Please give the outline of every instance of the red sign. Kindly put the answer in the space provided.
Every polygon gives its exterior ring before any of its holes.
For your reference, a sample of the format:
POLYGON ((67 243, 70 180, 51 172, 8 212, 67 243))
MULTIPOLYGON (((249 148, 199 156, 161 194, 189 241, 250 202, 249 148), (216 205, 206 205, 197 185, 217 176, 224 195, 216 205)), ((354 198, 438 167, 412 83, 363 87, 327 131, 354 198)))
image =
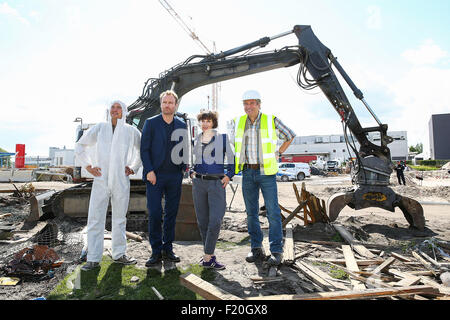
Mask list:
POLYGON ((16 150, 15 163, 15 167, 18 168, 24 168, 25 158, 25 144, 16 144, 16 150))

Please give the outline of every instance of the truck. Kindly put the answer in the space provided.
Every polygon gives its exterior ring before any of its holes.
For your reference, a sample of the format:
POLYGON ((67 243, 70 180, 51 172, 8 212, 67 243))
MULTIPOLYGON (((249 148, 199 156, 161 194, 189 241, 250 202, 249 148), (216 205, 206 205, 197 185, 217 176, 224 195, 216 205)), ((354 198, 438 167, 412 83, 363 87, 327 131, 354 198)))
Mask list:
MULTIPOLYGON (((422 207, 418 201, 398 194, 388 186, 392 169, 391 154, 388 145, 394 139, 386 134, 388 125, 381 122, 365 99, 363 94, 354 83, 332 52, 318 39, 309 25, 295 25, 291 30, 269 37, 264 37, 246 44, 218 53, 193 55, 159 75, 148 79, 145 83, 141 95, 128 108, 127 122, 142 131, 145 120, 161 112, 159 96, 163 91, 170 89, 176 91, 180 99, 187 93, 198 87, 275 69, 298 66, 297 83, 302 90, 320 89, 336 112, 343 127, 345 141, 356 157, 352 180, 354 184, 353 189, 332 195, 327 201, 327 211, 330 221, 334 221, 345 206, 358 210, 370 207, 378 207, 393 212, 399 207, 410 226, 422 230, 426 227, 422 207), (378 125, 371 127, 362 127, 337 77, 338 72, 358 100, 362 102, 378 125), (296 36, 297 41, 276 50, 259 52, 255 50, 264 47, 273 40, 287 36, 292 34, 296 36), (377 132, 381 137, 376 145, 367 139, 368 132, 377 132), (360 145, 357 150, 355 138, 360 145), (351 132, 352 139, 348 139, 351 132)), ((87 217, 87 211, 91 184, 86 183, 54 194, 50 209, 60 215, 70 211, 87 217)), ((134 212, 146 215, 145 198, 145 185, 142 180, 132 184, 129 211, 129 222, 132 218, 134 212)), ((346 41, 351 41, 348 36, 346 41)))
POLYGON ((336 160, 330 160, 326 162, 326 170, 332 172, 336 172, 341 173, 342 171, 341 167, 341 163, 339 159, 334 159, 336 160))

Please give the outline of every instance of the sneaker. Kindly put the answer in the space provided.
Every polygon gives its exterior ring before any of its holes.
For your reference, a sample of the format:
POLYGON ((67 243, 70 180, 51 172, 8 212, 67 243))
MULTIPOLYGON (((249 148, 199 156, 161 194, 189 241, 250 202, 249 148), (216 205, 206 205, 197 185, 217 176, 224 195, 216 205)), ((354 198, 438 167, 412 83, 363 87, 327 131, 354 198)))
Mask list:
POLYGON ((217 263, 216 256, 212 256, 209 262, 205 262, 205 261, 202 262, 202 266, 205 268, 209 268, 218 270, 222 270, 225 269, 225 265, 222 264, 218 262, 217 263))
POLYGON ((133 258, 129 257, 128 257, 125 255, 124 255, 118 259, 116 259, 115 258, 114 263, 124 264, 125 265, 129 265, 136 264, 137 262, 137 260, 133 258))
POLYGON ((252 263, 256 261, 257 260, 264 260, 265 256, 263 251, 262 248, 253 248, 249 254, 247 255, 246 260, 247 262, 252 263))
POLYGON ((81 269, 83 271, 88 271, 96 269, 100 267, 100 266, 99 262, 89 262, 89 261, 85 263, 81 269))

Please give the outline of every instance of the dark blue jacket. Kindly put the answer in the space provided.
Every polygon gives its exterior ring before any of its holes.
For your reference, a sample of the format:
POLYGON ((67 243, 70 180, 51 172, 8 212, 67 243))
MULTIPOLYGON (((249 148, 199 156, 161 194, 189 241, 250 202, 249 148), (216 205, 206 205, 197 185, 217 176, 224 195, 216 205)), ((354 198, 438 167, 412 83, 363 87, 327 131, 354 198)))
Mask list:
MULTIPOLYGON (((165 158, 168 138, 166 136, 166 131, 164 127, 164 121, 161 114, 146 120, 143 127, 141 139, 140 154, 143 165, 143 181, 147 181, 146 177, 149 171, 157 171, 161 166, 165 158)), ((184 135, 180 137, 176 143, 187 143, 187 125, 179 118, 174 116, 174 131, 178 129, 184 129, 184 135)), ((186 162, 183 161, 179 166, 181 172, 186 170, 186 162)), ((183 152, 181 151, 179 156, 183 156, 183 152)))
POLYGON ((194 172, 205 175, 210 174, 214 175, 221 174, 223 175, 226 167, 226 174, 231 180, 234 175, 234 155, 232 151, 232 147, 228 138, 227 134, 215 134, 207 145, 212 147, 214 144, 214 149, 206 153, 212 152, 210 155, 206 155, 210 159, 205 159, 205 151, 206 146, 201 143, 201 133, 194 142, 193 151, 195 159, 194 167, 190 171, 190 175, 194 172), (220 152, 219 163, 215 162, 211 163, 214 159, 216 155, 216 151, 220 152), (225 156, 227 159, 227 164, 225 167, 224 162, 225 156))

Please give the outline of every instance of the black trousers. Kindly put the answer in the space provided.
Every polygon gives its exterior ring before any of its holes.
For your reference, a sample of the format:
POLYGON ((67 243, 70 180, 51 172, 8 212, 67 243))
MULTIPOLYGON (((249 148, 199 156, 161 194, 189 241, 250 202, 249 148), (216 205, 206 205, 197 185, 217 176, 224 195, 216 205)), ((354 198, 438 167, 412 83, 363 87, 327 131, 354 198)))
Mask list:
POLYGON ((400 186, 402 184, 401 181, 403 182, 403 185, 406 185, 405 181, 405 177, 403 171, 397 171, 398 184, 399 182, 400 186))

